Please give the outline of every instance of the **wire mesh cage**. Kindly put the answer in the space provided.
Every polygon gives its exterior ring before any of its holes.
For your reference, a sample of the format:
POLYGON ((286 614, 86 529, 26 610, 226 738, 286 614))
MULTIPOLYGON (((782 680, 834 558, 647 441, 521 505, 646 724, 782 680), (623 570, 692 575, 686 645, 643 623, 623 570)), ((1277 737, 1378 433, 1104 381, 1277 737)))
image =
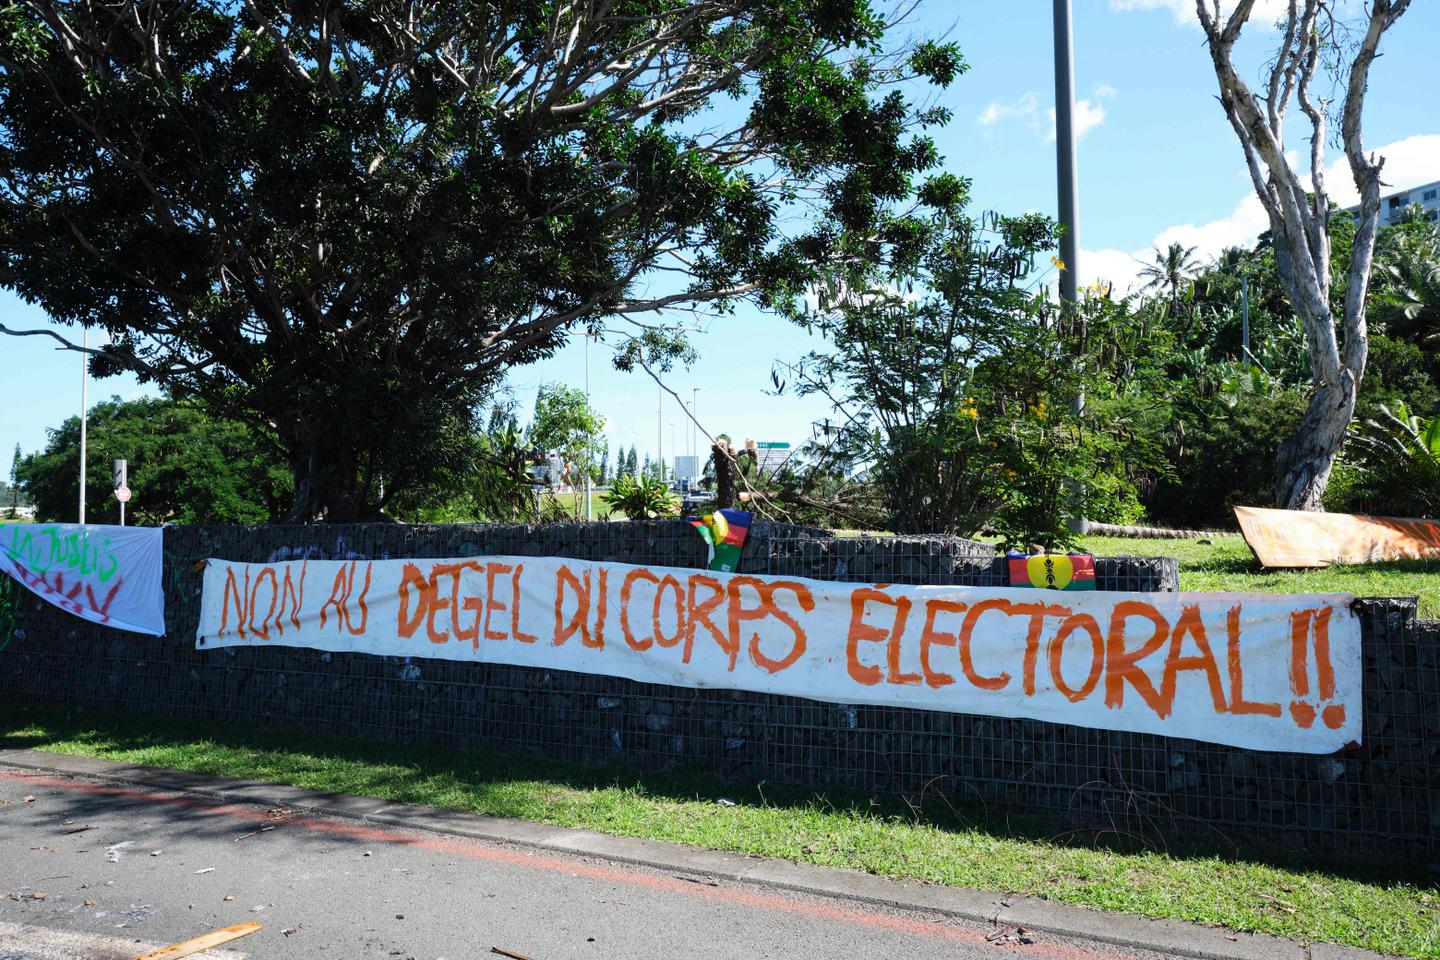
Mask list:
MULTIPOLYGON (((449 526, 214 527, 166 528, 167 637, 143 637, 88 625, 19 590, 12 594, 13 637, 0 656, 0 696, 10 703, 81 705, 128 713, 156 713, 233 724, 273 724, 358 737, 518 751, 579 763, 616 763, 647 770, 700 770, 728 780, 955 799, 1062 818, 1078 826, 1157 832, 1163 836, 1246 835, 1322 849, 1386 845, 1421 855, 1440 851, 1440 624, 1419 624, 1413 600, 1359 601, 1364 647, 1364 746, 1343 755, 1319 756, 1254 751, 1189 740, 1021 720, 890 707, 850 705, 747 692, 682 688, 558 670, 273 647, 194 647, 202 560, 371 559, 491 555, 554 556, 683 567, 703 566, 705 545, 683 521, 625 523, 449 526)), ((1007 583, 1005 561, 989 546, 952 537, 842 537, 820 530, 757 521, 743 552, 744 572, 857 582, 998 586, 1007 583)), ((1098 589, 1149 592, 1177 590, 1178 564, 1169 558, 1098 558, 1098 589)))

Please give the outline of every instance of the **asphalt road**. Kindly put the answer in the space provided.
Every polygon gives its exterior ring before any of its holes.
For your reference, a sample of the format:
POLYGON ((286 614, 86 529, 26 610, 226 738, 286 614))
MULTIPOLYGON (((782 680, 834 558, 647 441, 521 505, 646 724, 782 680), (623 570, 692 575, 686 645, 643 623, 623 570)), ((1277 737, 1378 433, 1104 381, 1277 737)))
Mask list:
POLYGON ((421 831, 381 828, 355 820, 299 815, 287 810, 218 802, 76 778, 0 770, 0 958, 123 956, 124 946, 164 945, 244 921, 259 920, 264 930, 226 948, 256 958, 491 958, 687 958, 842 957, 971 960, 1153 960, 1161 955, 1035 934, 1033 943, 1021 944, 1005 928, 789 892, 759 884, 722 881, 421 831), (13 925, 31 927, 29 947, 13 925), (98 937, 87 953, 84 936, 98 937))

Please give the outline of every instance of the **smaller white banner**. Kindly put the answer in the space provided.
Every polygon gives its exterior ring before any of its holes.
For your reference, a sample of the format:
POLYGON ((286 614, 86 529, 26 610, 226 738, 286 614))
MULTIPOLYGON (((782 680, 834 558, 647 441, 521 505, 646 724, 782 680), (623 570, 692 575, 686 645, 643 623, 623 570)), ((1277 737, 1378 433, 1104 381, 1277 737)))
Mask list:
POLYGON ((68 524, 0 524, 0 570, 55 606, 91 622, 119 629, 159 636, 165 634, 163 583, 163 532, 158 528, 68 524))

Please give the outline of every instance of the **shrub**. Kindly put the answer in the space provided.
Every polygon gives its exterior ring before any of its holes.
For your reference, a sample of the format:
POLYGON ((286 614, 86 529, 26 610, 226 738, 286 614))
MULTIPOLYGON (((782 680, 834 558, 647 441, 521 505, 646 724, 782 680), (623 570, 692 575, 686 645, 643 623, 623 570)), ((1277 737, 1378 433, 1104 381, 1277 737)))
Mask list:
POLYGON ((1413 414, 1402 403, 1394 411, 1381 404, 1378 416, 1355 424, 1327 505, 1352 511, 1403 516, 1440 516, 1440 416, 1425 419, 1413 414))
POLYGON ((631 519, 651 519, 679 516, 680 502, 669 490, 664 482, 654 477, 635 477, 631 475, 623 475, 616 478, 602 499, 612 510, 619 510, 631 519))

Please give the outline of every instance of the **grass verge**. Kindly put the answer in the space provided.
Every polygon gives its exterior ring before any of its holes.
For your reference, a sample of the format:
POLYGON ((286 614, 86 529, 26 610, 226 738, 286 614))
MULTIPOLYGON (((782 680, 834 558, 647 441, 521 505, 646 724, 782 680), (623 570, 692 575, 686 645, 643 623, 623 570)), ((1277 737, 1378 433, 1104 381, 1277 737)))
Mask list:
POLYGON ((1079 836, 1036 821, 990 818, 940 802, 913 805, 899 800, 727 785, 699 776, 571 766, 530 758, 421 746, 378 743, 263 728, 227 729, 180 721, 0 707, 0 749, 31 748, 266 781, 537 821, 987 890, 1045 896, 1059 902, 1274 934, 1306 942, 1329 941, 1396 954, 1440 959, 1440 895, 1420 865, 1403 866, 1383 857, 1359 862, 1278 859, 1198 848, 1163 850, 1131 838, 1079 836))
POLYGON ((1180 562, 1180 589, 1187 591, 1248 591, 1268 593, 1318 593, 1337 592, 1373 597, 1419 597, 1421 619, 1440 619, 1440 560, 1397 561, 1302 570, 1267 570, 1260 566, 1242 537, 1213 537, 1213 541, 1096 537, 1083 538, 1082 549, 1100 556, 1175 556, 1180 562))

